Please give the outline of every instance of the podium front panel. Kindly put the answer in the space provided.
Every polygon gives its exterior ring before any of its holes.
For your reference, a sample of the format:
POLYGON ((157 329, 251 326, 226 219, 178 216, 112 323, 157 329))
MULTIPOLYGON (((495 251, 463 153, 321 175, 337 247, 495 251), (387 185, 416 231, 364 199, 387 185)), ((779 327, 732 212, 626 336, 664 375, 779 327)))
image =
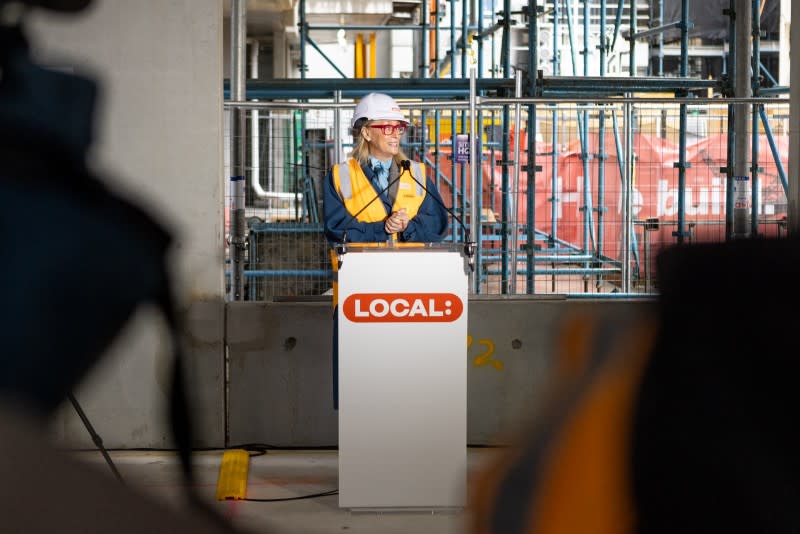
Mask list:
POLYGON ((467 301, 468 279, 462 254, 448 251, 364 251, 346 254, 338 274, 339 290, 339 507, 370 509, 464 507, 466 491, 466 469, 467 301))

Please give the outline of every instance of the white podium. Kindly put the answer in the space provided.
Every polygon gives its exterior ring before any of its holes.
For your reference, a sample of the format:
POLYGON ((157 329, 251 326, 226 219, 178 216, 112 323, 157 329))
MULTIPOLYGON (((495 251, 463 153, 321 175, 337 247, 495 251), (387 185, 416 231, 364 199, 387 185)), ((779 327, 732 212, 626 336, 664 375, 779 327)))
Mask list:
POLYGON ((464 507, 466 498, 467 305, 468 287, 467 261, 461 252, 448 246, 364 247, 349 244, 338 273, 339 441, 339 507, 357 510, 397 510, 451 508, 464 507))

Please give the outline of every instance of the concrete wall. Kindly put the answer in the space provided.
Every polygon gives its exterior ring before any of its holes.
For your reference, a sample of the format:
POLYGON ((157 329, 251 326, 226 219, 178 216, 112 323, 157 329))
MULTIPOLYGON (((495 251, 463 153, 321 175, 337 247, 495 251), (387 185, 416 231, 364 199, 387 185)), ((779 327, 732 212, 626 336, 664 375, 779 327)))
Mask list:
MULTIPOLYGON (((218 0, 102 0, 77 16, 34 14, 29 31, 37 57, 50 66, 95 75, 102 85, 92 165, 106 175, 113 186, 164 220, 177 238, 171 262, 188 327, 189 379, 192 385, 199 445, 220 445, 223 440, 223 326, 222 195, 222 3, 218 0)), ((133 319, 110 352, 75 395, 109 447, 160 447, 170 443, 165 422, 170 347, 160 317, 145 308, 133 319)), ((63 410, 56 423, 56 435, 70 444, 92 446, 85 430, 70 409, 63 410)))
MULTIPOLYGON (((336 412, 332 408, 331 356, 332 310, 329 303, 230 303, 227 316, 230 368, 230 387, 229 416, 230 444, 265 443, 277 446, 329 446, 338 444, 336 412)), ((473 341, 468 349, 468 444, 502 443, 526 419, 538 409, 541 397, 550 382, 550 370, 561 321, 568 314, 641 314, 652 305, 644 302, 600 301, 569 301, 557 298, 475 298, 470 300, 468 332, 473 341)))

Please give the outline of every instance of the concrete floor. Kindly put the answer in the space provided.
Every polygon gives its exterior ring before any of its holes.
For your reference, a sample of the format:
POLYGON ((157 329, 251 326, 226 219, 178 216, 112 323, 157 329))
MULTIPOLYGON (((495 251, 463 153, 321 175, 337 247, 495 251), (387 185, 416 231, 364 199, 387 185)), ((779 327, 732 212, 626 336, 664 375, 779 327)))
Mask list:
MULTIPOLYGON (((447 534, 464 532, 465 512, 352 512, 339 508, 337 495, 295 501, 279 502, 215 501, 215 492, 223 450, 198 453, 194 455, 198 492, 237 526, 249 531, 284 534, 360 533, 381 534, 447 534)), ((318 493, 338 488, 338 459, 336 451, 271 451, 267 454, 251 457, 247 489, 247 498, 283 498, 318 493)), ((182 506, 183 487, 177 457, 171 452, 111 451, 111 456, 126 483, 132 488, 173 506, 182 506)), ((72 452, 74 457, 96 469, 113 476, 98 451, 72 452)), ((469 472, 473 473, 494 454, 492 449, 468 449, 469 472)))

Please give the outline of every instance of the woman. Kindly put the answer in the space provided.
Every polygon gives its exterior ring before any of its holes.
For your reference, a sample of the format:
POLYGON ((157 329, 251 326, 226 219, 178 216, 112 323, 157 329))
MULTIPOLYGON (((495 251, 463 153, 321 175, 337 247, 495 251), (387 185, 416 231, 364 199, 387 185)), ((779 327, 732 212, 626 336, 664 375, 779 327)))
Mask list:
MULTIPOLYGON (((355 110, 351 124, 354 138, 354 148, 348 160, 335 166, 326 177, 324 189, 324 233, 332 245, 347 242, 441 242, 447 227, 447 213, 433 182, 425 177, 425 165, 409 161, 400 148, 400 139, 408 124, 394 99, 385 94, 371 93, 362 98, 355 110)), ((338 355, 337 286, 334 279, 333 292, 334 317, 333 334, 333 386, 334 408, 338 408, 338 355)), ((337 270, 337 255, 332 251, 333 270, 337 270)))
POLYGON ((408 125, 395 100, 385 94, 371 93, 362 98, 355 110, 351 124, 354 138, 354 148, 348 160, 335 166, 326 178, 324 190, 324 217, 326 238, 333 244, 345 242, 432 242, 441 241, 447 228, 447 214, 434 183, 425 177, 425 165, 409 161, 400 148, 400 139, 408 125))

